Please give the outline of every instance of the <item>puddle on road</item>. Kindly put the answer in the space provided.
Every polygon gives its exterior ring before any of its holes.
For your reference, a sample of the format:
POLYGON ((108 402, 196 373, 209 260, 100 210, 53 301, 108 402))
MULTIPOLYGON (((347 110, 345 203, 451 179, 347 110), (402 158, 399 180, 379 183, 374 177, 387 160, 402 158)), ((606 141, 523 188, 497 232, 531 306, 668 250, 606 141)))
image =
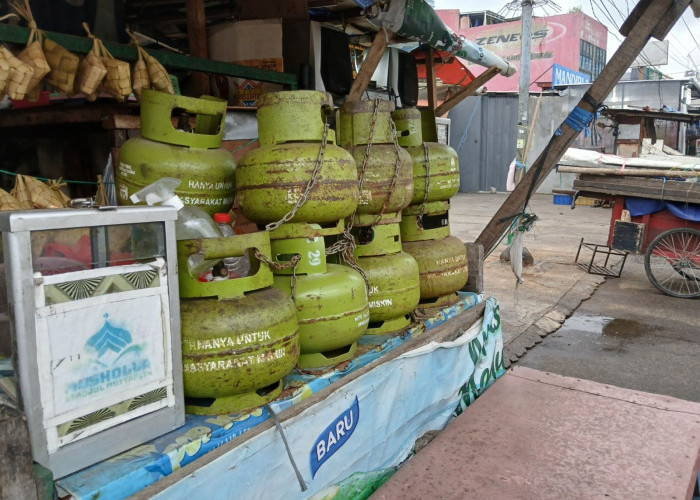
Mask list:
POLYGON ((642 324, 635 320, 619 319, 613 319, 605 324, 602 330, 602 334, 606 336, 620 338, 632 338, 639 337, 644 335, 651 334, 654 329, 649 325, 642 324))
POLYGON ((577 331, 618 340, 633 339, 649 335, 660 330, 658 326, 652 326, 633 320, 575 313, 568 318, 558 333, 565 334, 568 332, 577 331))

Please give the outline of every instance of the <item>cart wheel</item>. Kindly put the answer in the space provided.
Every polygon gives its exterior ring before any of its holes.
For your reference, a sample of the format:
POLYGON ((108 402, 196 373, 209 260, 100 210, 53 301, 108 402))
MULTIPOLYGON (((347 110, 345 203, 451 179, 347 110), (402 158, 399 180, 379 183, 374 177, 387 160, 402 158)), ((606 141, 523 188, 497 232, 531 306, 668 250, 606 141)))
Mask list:
POLYGON ((653 285, 666 294, 674 297, 685 298, 695 298, 700 297, 700 230, 679 228, 667 231, 656 237, 649 246, 645 255, 645 268, 647 276, 653 285))

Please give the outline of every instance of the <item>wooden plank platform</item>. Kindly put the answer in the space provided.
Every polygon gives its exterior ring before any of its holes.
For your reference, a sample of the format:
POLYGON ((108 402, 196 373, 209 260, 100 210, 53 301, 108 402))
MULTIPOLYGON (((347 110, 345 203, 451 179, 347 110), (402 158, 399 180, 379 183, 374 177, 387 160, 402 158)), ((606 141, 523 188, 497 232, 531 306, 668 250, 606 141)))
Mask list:
POLYGON ((372 498, 377 500, 493 498, 544 499, 579 498, 690 499, 698 479, 698 466, 700 462, 700 404, 542 372, 524 367, 516 367, 499 380, 464 413, 456 419, 424 449, 406 463, 372 498))
POLYGON ((586 193, 597 193, 638 197, 697 204, 700 203, 700 183, 658 179, 644 178, 618 177, 599 175, 582 174, 574 183, 573 188, 586 193))

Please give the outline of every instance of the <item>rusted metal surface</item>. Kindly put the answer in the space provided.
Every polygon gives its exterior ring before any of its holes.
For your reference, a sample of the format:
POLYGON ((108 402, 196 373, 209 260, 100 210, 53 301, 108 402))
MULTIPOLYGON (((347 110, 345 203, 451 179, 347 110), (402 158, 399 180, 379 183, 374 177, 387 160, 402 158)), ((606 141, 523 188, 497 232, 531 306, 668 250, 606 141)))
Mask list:
POLYGON ((458 158, 455 150, 448 146, 439 143, 425 142, 422 146, 405 148, 411 156, 413 163, 414 189, 411 204, 419 204, 424 202, 444 201, 455 195, 459 190, 460 179, 458 158), (426 200, 426 177, 428 177, 429 194, 426 200), (429 163, 429 176, 428 173, 428 161, 429 163))
MULTIPOLYGON (((369 310, 366 286, 363 278, 358 272, 348 267, 335 264, 327 264, 327 273, 296 276, 295 299, 300 332, 302 354, 317 353, 338 349, 353 343, 363 335, 367 328, 369 317, 369 310)), ((287 295, 291 295, 292 276, 275 276, 275 287, 281 290, 287 295)))
POLYGON ((698 466, 700 462, 700 404, 547 373, 517 366, 496 382, 466 411, 449 425, 425 448, 403 466, 372 498, 379 500, 405 500, 431 498, 511 498, 539 500, 570 498, 690 499, 698 479, 698 466))
POLYGON ((413 311, 418 305, 420 298, 420 286, 418 265, 415 259, 409 254, 404 251, 390 255, 364 257, 358 258, 358 262, 370 280, 369 303, 370 322, 385 321, 401 317, 413 311))
POLYGON ((198 205, 212 215, 218 212, 227 212, 233 204, 235 187, 235 163, 232 156, 223 149, 202 149, 181 147, 137 137, 124 142, 119 154, 119 163, 115 170, 116 191, 119 205, 132 205, 129 197, 137 191, 163 177, 171 177, 183 180, 180 186, 175 192, 186 205, 198 205))
MULTIPOLYGON (((237 192, 244 215, 259 224, 265 224, 278 221, 293 208, 302 195, 312 175, 319 153, 319 145, 312 143, 289 143, 263 147, 248 154, 242 159, 236 171, 237 192)), ((356 166, 350 153, 332 144, 328 144, 315 186, 311 189, 306 203, 300 207, 292 222, 309 222, 321 224, 337 221, 350 215, 357 206, 359 196, 356 166)))
POLYGON ((265 387, 279 380, 293 369, 299 357, 299 334, 295 307, 291 298, 275 288, 269 288, 249 293, 244 297, 224 300, 210 299, 182 299, 181 304, 181 318, 184 388, 187 397, 214 398, 239 394, 265 387))
POLYGON ((421 299, 428 299, 442 296, 461 289, 466 283, 468 278, 468 268, 465 244, 458 238, 453 236, 449 236, 444 239, 412 242, 403 242, 404 251, 411 254, 418 263, 420 274, 420 281, 421 299))
MULTIPOLYGON (((397 148, 392 144, 373 144, 367 159, 363 182, 357 209, 357 214, 379 214, 385 205, 385 213, 399 212, 407 206, 412 201, 414 188, 412 159, 406 150, 402 148, 397 148), (398 170, 398 174, 393 191, 391 190, 393 177, 398 170), (397 160, 400 164, 397 170, 397 160)), ((357 166, 359 175, 361 166, 365 164, 366 146, 354 146, 347 149, 353 157, 357 166)))
POLYGON ((328 118, 333 112, 333 102, 329 93, 317 91, 287 91, 281 92, 264 93, 260 99, 257 114, 260 142, 263 146, 295 141, 320 141, 323 134, 325 124, 328 118))

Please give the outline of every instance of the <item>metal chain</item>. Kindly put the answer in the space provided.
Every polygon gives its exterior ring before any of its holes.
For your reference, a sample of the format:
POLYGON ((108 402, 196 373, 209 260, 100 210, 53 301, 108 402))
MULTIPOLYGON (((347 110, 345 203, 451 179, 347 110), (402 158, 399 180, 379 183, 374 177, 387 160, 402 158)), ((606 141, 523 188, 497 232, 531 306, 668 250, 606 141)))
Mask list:
POLYGON ((394 147, 396 155, 396 160, 394 173, 390 187, 390 188, 379 215, 373 222, 370 227, 376 226, 386 211, 394 191, 400 173, 401 163, 400 147, 398 144, 398 140, 397 131, 393 119, 390 118, 390 126, 392 131, 394 147))
POLYGON ((291 268, 296 266, 301 259, 301 254, 296 254, 288 261, 284 263, 272 260, 272 259, 264 254, 256 248, 254 254, 256 258, 262 262, 266 263, 272 268, 276 270, 282 270, 291 268))
MULTIPOLYGON (((363 185, 368 162, 369 160, 371 148, 373 144, 376 123, 380 100, 375 98, 375 104, 373 112, 369 135, 361 168, 360 173, 358 187, 360 198, 362 195, 362 189, 363 185)), ((349 233, 349 230, 352 229, 357 210, 355 210, 348 219, 348 223, 346 229, 346 233, 349 233)))
POLYGON ((431 164, 429 148, 427 143, 423 142, 424 154, 426 170, 425 192, 423 201, 420 208, 419 213, 417 217, 417 223, 420 229, 423 229, 423 218, 427 203, 429 198, 430 190, 430 162, 431 164))
POLYGON ((256 248, 254 254, 256 258, 262 262, 267 263, 272 268, 276 270, 280 270, 292 268, 293 270, 291 281, 291 296, 293 300, 295 300, 296 288, 296 270, 301 258, 301 254, 295 254, 289 261, 282 263, 271 259, 256 248))
POLYGON ((330 125, 326 121, 324 128, 321 145, 314 170, 302 196, 298 200, 294 208, 286 214, 283 218, 276 222, 267 224, 265 228, 269 231, 273 231, 283 224, 293 219, 297 212, 306 202, 311 191, 315 185, 322 166, 325 153, 330 125))

